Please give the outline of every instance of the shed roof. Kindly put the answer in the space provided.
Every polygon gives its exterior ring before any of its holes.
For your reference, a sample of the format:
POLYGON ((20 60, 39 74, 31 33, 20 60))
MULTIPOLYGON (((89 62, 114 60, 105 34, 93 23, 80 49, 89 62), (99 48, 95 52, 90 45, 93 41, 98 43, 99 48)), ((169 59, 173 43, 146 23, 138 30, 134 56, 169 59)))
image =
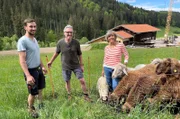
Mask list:
POLYGON ((123 39, 128 39, 133 37, 134 36, 124 31, 116 31, 115 33, 120 37, 123 39))
POLYGON ((124 27, 124 28, 134 32, 136 33, 140 33, 151 32, 159 31, 161 30, 157 28, 147 24, 122 24, 124 25, 120 25, 118 26, 113 28, 112 30, 114 30, 120 27, 124 27))

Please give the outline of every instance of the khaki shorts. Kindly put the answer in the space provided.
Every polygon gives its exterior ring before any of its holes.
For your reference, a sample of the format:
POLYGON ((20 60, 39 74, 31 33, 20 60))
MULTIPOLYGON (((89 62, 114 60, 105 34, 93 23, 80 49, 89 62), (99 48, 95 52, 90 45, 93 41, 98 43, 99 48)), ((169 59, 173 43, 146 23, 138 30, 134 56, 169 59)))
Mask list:
POLYGON ((62 74, 65 81, 67 81, 71 79, 72 72, 74 72, 74 73, 78 80, 79 79, 80 79, 84 77, 83 74, 83 72, 81 68, 79 66, 79 68, 72 70, 62 70, 62 74))

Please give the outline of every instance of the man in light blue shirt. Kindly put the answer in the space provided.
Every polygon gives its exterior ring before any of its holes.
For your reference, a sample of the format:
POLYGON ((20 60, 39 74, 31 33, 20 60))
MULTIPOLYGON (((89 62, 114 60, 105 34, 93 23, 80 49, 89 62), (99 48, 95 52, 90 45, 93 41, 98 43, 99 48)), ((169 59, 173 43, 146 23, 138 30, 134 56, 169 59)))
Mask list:
POLYGON ((47 73, 47 71, 41 61, 40 56, 40 50, 37 41, 34 36, 36 31, 36 23, 34 19, 29 19, 29 18, 24 20, 24 28, 26 32, 24 36, 21 37, 18 41, 17 47, 19 54, 19 61, 22 69, 24 73, 25 80, 28 88, 29 93, 28 98, 28 110, 32 117, 37 118, 38 116, 38 114, 35 109, 34 104, 34 100, 36 95, 38 95, 38 97, 40 104, 39 106, 42 106, 42 89, 45 88, 45 78, 43 72, 44 70, 44 73, 47 73))

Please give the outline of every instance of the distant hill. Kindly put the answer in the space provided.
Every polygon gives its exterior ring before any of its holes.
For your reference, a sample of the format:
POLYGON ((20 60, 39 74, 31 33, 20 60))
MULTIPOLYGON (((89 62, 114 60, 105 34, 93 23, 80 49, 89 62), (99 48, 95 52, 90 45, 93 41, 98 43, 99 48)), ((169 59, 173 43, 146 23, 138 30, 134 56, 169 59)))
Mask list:
MULTIPOLYGON (((38 24, 37 38, 45 43, 48 42, 47 33, 51 30, 56 34, 58 39, 63 36, 62 32, 65 25, 69 24, 73 25, 75 32, 75 37, 79 39, 83 37, 87 37, 90 40, 99 36, 103 35, 109 29, 121 24, 146 23, 158 27, 165 26, 166 22, 167 12, 163 12, 149 11, 131 6, 128 4, 118 2, 114 0, 0 0, 0 37, 8 36, 12 36, 14 34, 21 36, 23 33, 22 21, 27 17, 31 17, 36 19, 38 24)), ((176 12, 173 12, 172 17, 172 26, 180 27, 180 13, 176 12)))

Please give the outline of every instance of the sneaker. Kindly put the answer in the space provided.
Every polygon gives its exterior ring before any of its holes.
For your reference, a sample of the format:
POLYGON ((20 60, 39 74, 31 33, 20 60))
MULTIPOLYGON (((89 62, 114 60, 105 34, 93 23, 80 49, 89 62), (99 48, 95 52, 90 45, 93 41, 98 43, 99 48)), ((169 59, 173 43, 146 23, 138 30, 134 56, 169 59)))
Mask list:
POLYGON ((34 106, 30 107, 28 107, 28 111, 33 118, 38 118, 39 116, 37 112, 36 111, 34 106))
POLYGON ((38 106, 38 109, 43 109, 44 107, 44 103, 40 103, 38 106))
POLYGON ((68 100, 70 101, 72 98, 71 94, 68 94, 68 100))
POLYGON ((88 94, 84 94, 84 100, 89 101, 87 102, 92 102, 92 100, 90 99, 88 94))

